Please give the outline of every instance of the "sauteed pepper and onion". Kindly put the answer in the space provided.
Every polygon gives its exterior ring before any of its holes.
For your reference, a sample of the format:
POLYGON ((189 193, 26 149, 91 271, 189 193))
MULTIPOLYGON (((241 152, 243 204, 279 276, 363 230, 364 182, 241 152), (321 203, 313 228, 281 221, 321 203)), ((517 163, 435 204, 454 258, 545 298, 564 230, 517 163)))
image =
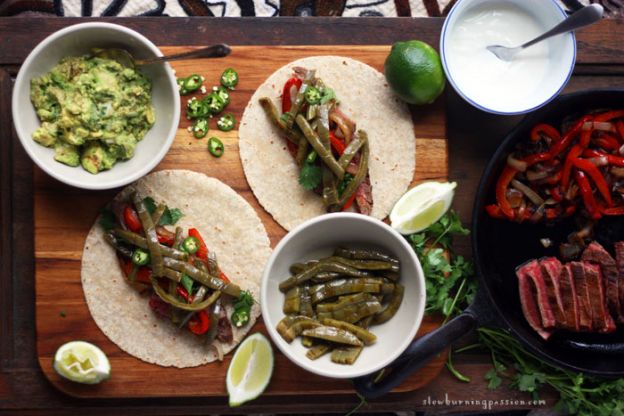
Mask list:
POLYGON ((324 204, 328 212, 346 210, 353 206, 361 213, 368 215, 371 211, 373 202, 368 171, 369 147, 366 131, 356 129, 356 123, 339 110, 339 102, 334 91, 315 76, 315 71, 296 67, 293 75, 283 86, 281 112, 268 97, 260 98, 260 103, 273 124, 280 129, 287 140, 287 147, 300 169, 299 182, 305 189, 314 191, 322 196, 324 204))
POLYGON ((507 219, 519 222, 550 222, 567 217, 579 212, 591 220, 596 220, 606 215, 624 215, 624 110, 613 110, 587 114, 573 121, 564 121, 561 130, 545 123, 536 124, 531 131, 529 141, 521 143, 507 158, 507 163, 496 184, 496 203, 486 206, 487 213, 494 218, 507 219))
POLYGON ((226 276, 219 266, 215 253, 209 250, 198 230, 193 227, 185 231, 177 226, 173 232, 166 227, 175 224, 183 214, 177 209, 172 209, 163 204, 156 204, 152 197, 141 198, 134 192, 126 201, 114 201, 109 208, 103 210, 100 222, 105 231, 105 239, 115 250, 126 280, 138 290, 151 290, 150 307, 157 313, 170 320, 181 328, 185 327, 194 334, 207 337, 208 343, 216 339, 224 343, 232 342, 232 324, 238 327, 243 326, 249 322, 250 311, 254 301, 250 293, 243 291, 226 276), (234 310, 231 317, 226 316, 225 306, 228 302, 232 304, 234 310))
POLYGON ((292 276, 280 283, 279 288, 285 295, 283 311, 286 315, 277 325, 277 332, 289 343, 301 334, 303 345, 309 348, 306 355, 309 359, 314 360, 331 351, 331 361, 341 364, 354 364, 365 345, 370 345, 376 341, 376 337, 368 328, 373 325, 385 323, 397 313, 403 299, 404 287, 398 282, 400 277, 400 264, 397 259, 380 251, 344 248, 336 248, 332 256, 303 263, 294 263, 290 268, 292 276))

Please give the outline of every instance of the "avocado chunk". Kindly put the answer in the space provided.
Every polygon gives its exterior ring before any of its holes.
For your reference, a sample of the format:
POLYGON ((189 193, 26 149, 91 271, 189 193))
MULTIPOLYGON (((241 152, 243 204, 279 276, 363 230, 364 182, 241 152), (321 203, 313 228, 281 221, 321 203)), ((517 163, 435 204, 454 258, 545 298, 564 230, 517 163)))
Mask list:
POLYGON ((74 168, 80 164, 80 160, 79 147, 59 141, 54 146, 55 150, 55 154, 54 159, 59 162, 63 163, 74 168))
POLYGON ((33 139, 38 143, 44 146, 49 147, 54 146, 57 141, 58 136, 58 132, 57 125, 52 123, 47 122, 43 122, 41 126, 33 133, 33 139))
POLYGON ((103 146, 97 142, 92 142, 86 146, 81 156, 81 164, 84 169, 93 174, 96 174, 101 171, 109 169, 115 164, 116 158, 107 152, 103 146))
POLYGON ((109 151, 113 154, 118 158, 123 160, 127 160, 133 157, 134 153, 137 143, 135 136, 131 134, 122 133, 114 137, 111 142, 108 146, 109 151))

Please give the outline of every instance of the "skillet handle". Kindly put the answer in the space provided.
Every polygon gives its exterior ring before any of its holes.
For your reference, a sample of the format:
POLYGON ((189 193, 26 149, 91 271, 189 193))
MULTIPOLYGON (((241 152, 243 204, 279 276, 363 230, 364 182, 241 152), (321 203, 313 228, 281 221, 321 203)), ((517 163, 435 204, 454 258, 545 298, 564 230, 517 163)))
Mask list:
POLYGON ((376 373, 360 377, 353 380, 354 387, 358 393, 368 399, 375 399, 385 394, 402 383, 407 377, 420 368, 456 340, 472 331, 477 325, 477 319, 473 312, 468 309, 438 329, 427 334, 411 343, 403 354, 394 361, 386 370, 390 369, 390 373, 384 376, 379 382, 375 383, 376 373))

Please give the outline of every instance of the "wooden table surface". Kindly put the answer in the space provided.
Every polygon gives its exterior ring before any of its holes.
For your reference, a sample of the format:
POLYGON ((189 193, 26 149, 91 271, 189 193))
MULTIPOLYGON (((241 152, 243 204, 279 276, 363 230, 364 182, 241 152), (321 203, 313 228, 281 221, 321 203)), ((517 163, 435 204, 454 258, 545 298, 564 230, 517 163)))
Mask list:
MULTIPOLYGON (((11 84, 21 62, 37 43, 49 34, 65 26, 89 19, 0 18, 0 348, 0 413, 21 409, 30 414, 150 414, 264 413, 345 412, 351 410, 359 401, 355 394, 351 397, 312 396, 283 398, 263 397, 238 410, 231 411, 222 398, 126 400, 76 400, 59 393, 45 379, 36 360, 34 309, 33 218, 32 193, 33 165, 22 149, 12 127, 10 103, 11 84)), ((203 45, 220 42, 238 45, 291 44, 385 44, 415 38, 437 46, 442 19, 319 18, 227 19, 195 18, 118 18, 107 20, 128 26, 142 33, 159 45, 203 45)), ((473 195, 486 162, 504 136, 521 118, 489 115, 474 109, 458 97, 449 86, 443 98, 446 102, 450 160, 450 178, 460 183, 454 206, 468 225, 471 212, 473 195)), ((427 387, 412 393, 389 395, 364 406, 361 411, 406 410, 449 411, 483 411, 487 401, 508 401, 502 405, 492 405, 491 410, 529 408, 520 400, 530 400, 527 396, 503 389, 489 391, 482 377, 490 367, 488 356, 476 353, 456 356, 456 367, 474 380, 470 383, 459 382, 445 371, 427 387)), ((578 34, 577 66, 566 91, 602 87, 624 87, 624 21, 606 20, 578 34)), ((470 254, 469 243, 465 240, 459 242, 460 252, 470 254)), ((555 403, 556 396, 546 391, 546 407, 555 403)))

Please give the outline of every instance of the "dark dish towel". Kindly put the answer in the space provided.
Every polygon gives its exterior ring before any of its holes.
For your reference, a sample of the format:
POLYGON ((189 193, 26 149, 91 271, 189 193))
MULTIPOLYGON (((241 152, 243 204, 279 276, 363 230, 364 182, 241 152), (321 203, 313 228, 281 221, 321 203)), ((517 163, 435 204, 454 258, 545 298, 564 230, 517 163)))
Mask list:
MULTIPOLYGON (((34 15, 78 16, 229 16, 339 16, 350 17, 367 16, 394 17, 398 16, 429 17, 445 16, 457 0, 0 0, 0 16, 30 16, 34 15)), ((590 3, 599 2, 603 4, 608 16, 624 16, 624 0, 558 0, 569 12, 590 3)))

